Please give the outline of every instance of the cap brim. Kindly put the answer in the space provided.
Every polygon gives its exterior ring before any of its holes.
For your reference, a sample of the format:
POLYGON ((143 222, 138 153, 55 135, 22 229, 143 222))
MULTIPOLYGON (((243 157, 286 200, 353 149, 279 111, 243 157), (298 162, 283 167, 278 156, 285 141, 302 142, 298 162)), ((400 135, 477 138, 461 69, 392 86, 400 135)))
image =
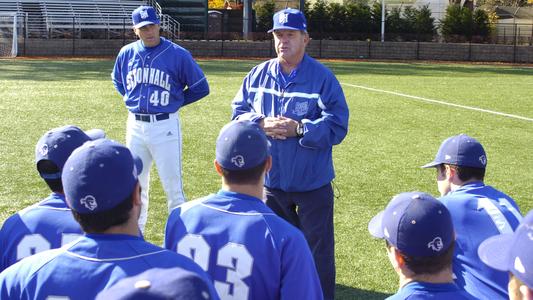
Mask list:
POLYGON ((135 166, 137 171, 137 176, 138 174, 139 176, 143 169, 143 163, 140 157, 132 154, 135 166))
POLYGON ((489 266, 495 269, 502 271, 509 271, 508 260, 508 254, 512 245, 513 234, 511 233, 509 234, 502 234, 491 237, 481 243, 478 249, 478 255, 483 262, 489 266))
POLYGON ((374 237, 382 239, 385 238, 383 231, 382 223, 383 219, 384 211, 382 211, 372 218, 368 225, 368 229, 371 235, 374 237))
POLYGON ((437 166, 441 164, 441 162, 433 161, 429 163, 422 166, 420 167, 423 168, 432 168, 437 166))
POLYGON ((85 133, 91 140, 95 140, 99 139, 107 137, 106 136, 105 132, 101 129, 93 129, 85 131, 85 133))
POLYGON ((133 27, 137 29, 147 25, 156 24, 156 25, 161 23, 158 22, 146 21, 142 21, 144 22, 141 22, 133 26, 133 27))
POLYGON ((267 33, 271 33, 277 30, 289 30, 304 31, 306 32, 305 28, 304 30, 298 28, 287 26, 282 26, 275 28, 271 29, 268 31, 267 32, 267 33))

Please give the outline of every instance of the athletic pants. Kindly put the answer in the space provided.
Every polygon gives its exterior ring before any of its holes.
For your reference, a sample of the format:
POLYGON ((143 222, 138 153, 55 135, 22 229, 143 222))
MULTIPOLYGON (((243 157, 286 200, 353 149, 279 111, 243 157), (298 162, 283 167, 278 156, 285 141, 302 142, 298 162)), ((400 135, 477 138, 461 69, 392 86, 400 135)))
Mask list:
POLYGON ((277 214, 293 225, 301 230, 306 238, 314 258, 324 295, 324 299, 330 300, 334 299, 335 289, 335 266, 334 243, 333 204, 334 194, 330 183, 318 189, 306 192, 285 192, 281 190, 269 188, 265 187, 265 200, 267 205, 277 214))
POLYGON ((140 157, 143 163, 143 168, 142 172, 139 176, 139 181, 141 188, 141 192, 142 208, 139 220, 139 227, 143 232, 147 221, 148 208, 149 204, 149 192, 150 170, 153 162, 155 162, 161 182, 167 198, 168 212, 185 201, 182 185, 181 166, 181 150, 182 144, 180 123, 178 113, 171 113, 168 119, 158 121, 152 117, 150 122, 136 120, 134 114, 129 113, 127 123, 126 144, 132 153, 140 157))

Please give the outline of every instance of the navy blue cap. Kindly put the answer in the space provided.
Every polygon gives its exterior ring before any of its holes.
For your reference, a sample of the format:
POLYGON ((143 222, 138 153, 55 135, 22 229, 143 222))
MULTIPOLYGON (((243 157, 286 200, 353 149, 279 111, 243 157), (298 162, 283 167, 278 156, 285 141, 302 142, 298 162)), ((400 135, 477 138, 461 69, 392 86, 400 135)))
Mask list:
POLYGON ((62 181, 67 202, 70 208, 79 213, 94 213, 109 210, 116 206, 129 196, 137 183, 138 177, 142 170, 142 162, 140 158, 133 156, 128 148, 114 141, 107 139, 100 139, 87 142, 73 152, 65 163, 62 181))
POLYGON ((407 192, 394 196, 386 208, 373 218, 368 225, 368 229, 372 236, 378 238, 385 239, 396 248, 405 254, 417 257, 431 257, 438 256, 448 249, 455 239, 454 229, 450 213, 446 207, 439 201, 430 195, 422 192, 407 192))
POLYGON ((136 28, 140 28, 147 25, 154 24, 160 24, 160 21, 156 11, 152 6, 140 6, 132 12, 132 17, 133 27, 136 28))
POLYGON ((304 15, 300 10, 289 8, 277 12, 273 15, 273 28, 267 32, 271 33, 276 30, 292 30, 307 31, 307 24, 306 19, 304 15))
POLYGON ((484 263, 493 268, 502 271, 508 271, 512 273, 521 281, 533 290, 533 211, 530 211, 521 222, 514 233, 508 233, 492 236, 481 243, 478 249, 478 254, 480 258, 484 263))
POLYGON ((465 134, 462 134, 453 136, 445 140, 441 145, 433 161, 421 167, 426 168, 435 167, 441 164, 447 164, 468 167, 485 169, 487 164, 487 159, 485 151, 482 145, 475 139, 465 134))
POLYGON ((236 120, 225 125, 221 130, 217 139, 216 146, 216 161, 224 168, 228 170, 246 170, 257 166, 265 161, 269 155, 269 142, 263 130, 254 122, 246 120, 236 120))
POLYGON ((104 131, 97 129, 93 129, 85 132, 78 127, 71 125, 67 125, 65 126, 51 129, 42 136, 37 143, 35 149, 35 160, 36 164, 43 160, 50 160, 58 167, 59 171, 58 173, 44 173, 40 172, 40 176, 45 179, 60 179, 63 167, 67 159, 75 149, 79 147, 85 142, 105 137, 104 131))
POLYGON ((206 300, 215 298, 210 294, 208 286, 204 280, 196 274, 185 270, 181 268, 172 268, 168 269, 154 268, 135 276, 123 279, 108 289, 102 291, 97 295, 96 300, 106 300, 110 299, 117 300, 166 300, 171 299, 178 300, 206 300))

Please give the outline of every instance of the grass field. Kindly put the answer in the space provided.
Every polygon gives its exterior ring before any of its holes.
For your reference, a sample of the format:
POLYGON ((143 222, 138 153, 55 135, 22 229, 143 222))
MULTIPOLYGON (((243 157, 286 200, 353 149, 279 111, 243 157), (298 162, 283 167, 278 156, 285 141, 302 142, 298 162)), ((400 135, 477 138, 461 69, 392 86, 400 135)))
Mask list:
MULTIPOLYGON (((425 191, 437 195, 434 171, 418 168, 433 158, 442 140, 452 135, 466 133, 481 140, 488 154, 488 168, 486 182, 506 192, 516 199, 523 213, 533 209, 533 68, 514 66, 407 63, 354 62, 325 62, 336 74, 343 87, 350 109, 349 133, 344 142, 333 149, 337 178, 334 182, 337 196, 335 210, 338 299, 382 299, 397 290, 397 279, 385 256, 384 243, 371 238, 367 231, 367 223, 396 193, 414 190, 425 191), (478 109, 509 114, 505 116, 478 109), (464 106, 450 106, 445 103, 464 106)), ((124 143, 126 110, 110 81, 113 60, 18 60, 0 60, 0 164, 2 183, 0 190, 0 222, 17 211, 45 197, 49 192, 34 168, 34 146, 40 136, 48 129, 67 124, 74 124, 86 129, 103 128, 109 137, 124 143)), ((230 103, 244 76, 259 61, 198 60, 211 85, 211 94, 206 98, 181 110, 184 139, 183 171, 185 192, 189 200, 218 190, 219 180, 212 166, 217 131, 230 119, 230 103)), ((149 220, 146 233, 147 240, 161 245, 166 217, 166 201, 156 173, 153 169, 149 220)))

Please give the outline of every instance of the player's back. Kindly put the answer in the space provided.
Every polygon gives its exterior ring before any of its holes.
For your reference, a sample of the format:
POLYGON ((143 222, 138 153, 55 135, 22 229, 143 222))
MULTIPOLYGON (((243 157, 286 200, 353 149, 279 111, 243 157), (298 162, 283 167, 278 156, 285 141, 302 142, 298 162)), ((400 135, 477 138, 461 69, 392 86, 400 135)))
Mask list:
POLYGON ((297 229, 277 216, 260 200, 250 196, 220 190, 217 195, 211 195, 204 198, 188 202, 172 211, 168 221, 165 233, 165 247, 192 258, 199 265, 210 274, 214 281, 215 288, 221 297, 232 296, 236 299, 322 299, 322 292, 311 254, 304 237, 297 229))
POLYGON ((508 273, 497 271, 482 263, 477 253, 480 243, 489 237, 502 233, 508 233, 514 231, 522 218, 518 207, 512 198, 497 190, 480 182, 473 182, 465 185, 445 196, 440 198, 450 211, 457 236, 453 267, 457 284, 471 294, 480 299, 507 299, 507 293, 508 273))
POLYGON ((28 258, 10 267, 0 274, 0 299, 50 299, 50 297, 57 297, 63 299, 94 299, 99 292, 111 286, 122 278, 133 276, 152 268, 166 268, 179 267, 198 274, 207 282, 211 281, 206 273, 188 258, 151 244, 139 237, 120 234, 109 234, 103 235, 89 234, 62 248, 43 252, 28 258))
POLYGON ((1 251, 0 272, 21 259, 40 252, 51 249, 58 248, 67 243, 76 239, 83 234, 79 225, 74 219, 70 210, 64 201, 64 196, 53 192, 49 197, 34 205, 30 206, 11 216, 5 221, 0 232, 0 247, 1 251))
POLYGON ((472 300, 476 299, 471 295, 460 289, 453 283, 433 283, 413 281, 403 286, 397 293, 387 298, 387 300, 424 300, 428 299, 437 300, 472 300))

